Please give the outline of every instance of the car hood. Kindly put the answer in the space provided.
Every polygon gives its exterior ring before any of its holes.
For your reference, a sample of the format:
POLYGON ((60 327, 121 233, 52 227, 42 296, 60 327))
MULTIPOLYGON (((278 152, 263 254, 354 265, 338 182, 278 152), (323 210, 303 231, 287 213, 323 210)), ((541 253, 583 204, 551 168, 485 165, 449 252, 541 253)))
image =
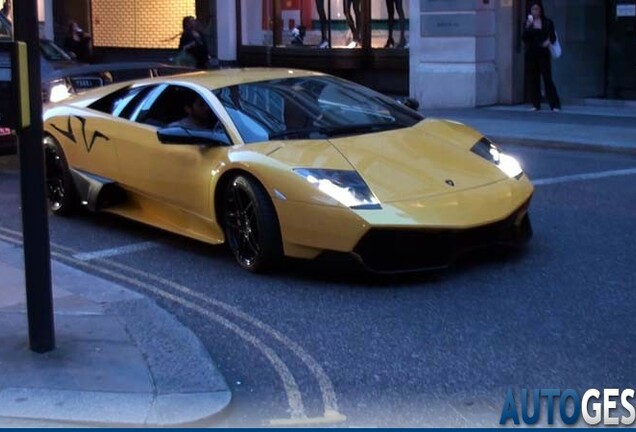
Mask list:
POLYGON ((66 70, 80 66, 81 64, 76 61, 72 60, 48 61, 50 60, 41 59, 41 74, 43 80, 50 80, 56 78, 54 75, 60 75, 55 72, 66 70))
POLYGON ((508 178, 496 166, 468 150, 483 136, 470 128, 455 129, 445 126, 445 120, 425 120, 410 128, 325 140, 312 140, 272 142, 262 148, 263 153, 293 168, 312 168, 356 170, 381 202, 388 203, 415 199, 462 191, 490 184, 508 178))

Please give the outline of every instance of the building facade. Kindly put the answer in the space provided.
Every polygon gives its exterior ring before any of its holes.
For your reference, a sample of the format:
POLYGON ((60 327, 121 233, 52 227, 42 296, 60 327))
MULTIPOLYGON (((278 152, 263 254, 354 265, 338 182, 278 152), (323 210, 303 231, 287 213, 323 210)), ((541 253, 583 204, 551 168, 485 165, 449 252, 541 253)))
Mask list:
MULTIPOLYGON (((68 19, 74 19, 92 35, 95 52, 107 60, 146 57, 164 60, 175 53, 183 15, 198 15, 204 23, 212 55, 227 65, 297 67, 327 71, 365 84, 390 94, 408 94, 418 99, 423 107, 463 107, 524 102, 524 50, 522 35, 528 5, 526 0, 144 0, 134 2, 123 0, 40 0, 48 33, 57 39, 63 37, 68 19)), ((554 21, 563 50, 562 58, 553 61, 553 76, 563 99, 599 98, 636 100, 636 0, 542 0, 547 14, 554 21)))

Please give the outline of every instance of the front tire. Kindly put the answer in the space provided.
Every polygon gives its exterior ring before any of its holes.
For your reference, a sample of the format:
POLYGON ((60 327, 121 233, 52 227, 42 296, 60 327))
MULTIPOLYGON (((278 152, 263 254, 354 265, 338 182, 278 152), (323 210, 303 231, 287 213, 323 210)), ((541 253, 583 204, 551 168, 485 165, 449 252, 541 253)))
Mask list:
POLYGON ((66 158, 60 145, 51 136, 45 136, 43 141, 45 154, 47 196, 50 210, 53 214, 61 216, 68 216, 76 212, 78 200, 76 191, 68 165, 66 158))
POLYGON ((254 272, 263 272, 275 268, 282 258, 282 245, 279 222, 273 203, 262 185, 252 178, 245 175, 237 175, 227 183, 223 195, 223 220, 226 239, 229 247, 240 266, 247 270, 254 272))

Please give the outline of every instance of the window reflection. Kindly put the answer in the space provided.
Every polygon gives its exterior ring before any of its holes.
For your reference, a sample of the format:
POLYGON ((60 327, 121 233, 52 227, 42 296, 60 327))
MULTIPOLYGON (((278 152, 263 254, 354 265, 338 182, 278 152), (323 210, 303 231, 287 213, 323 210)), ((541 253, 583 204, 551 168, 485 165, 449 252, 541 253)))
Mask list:
POLYGON ((274 0, 243 0, 241 3, 241 30, 242 28, 241 40, 243 45, 269 46, 273 46, 274 12, 274 0))
POLYGON ((287 78, 236 85, 214 90, 216 96, 223 105, 239 131, 245 143, 253 143, 279 139, 318 139, 338 136, 344 134, 359 134, 408 127, 421 120, 421 115, 369 89, 350 82, 327 76, 312 77, 287 78))

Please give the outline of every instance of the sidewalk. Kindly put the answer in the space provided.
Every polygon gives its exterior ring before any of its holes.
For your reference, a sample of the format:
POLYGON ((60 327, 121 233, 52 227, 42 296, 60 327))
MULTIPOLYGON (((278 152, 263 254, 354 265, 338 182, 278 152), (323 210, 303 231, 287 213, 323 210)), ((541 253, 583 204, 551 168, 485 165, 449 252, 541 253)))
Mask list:
POLYGON ((420 109, 425 116, 455 120, 466 124, 480 131, 497 143, 568 149, 615 152, 636 154, 636 103, 619 104, 610 102, 590 100, 573 104, 564 104, 561 112, 552 112, 545 106, 539 112, 532 112, 529 105, 497 106, 478 108, 444 109, 420 109))
POLYGON ((52 268, 57 349, 45 354, 37 354, 29 350, 25 298, 25 292, 22 248, 0 240, 0 371, 0 428, 17 420, 34 421, 38 424, 75 423, 96 426, 172 426, 188 424, 207 418, 219 412, 229 404, 231 397, 229 388, 198 338, 171 315, 147 298, 115 284, 53 261, 52 268))

